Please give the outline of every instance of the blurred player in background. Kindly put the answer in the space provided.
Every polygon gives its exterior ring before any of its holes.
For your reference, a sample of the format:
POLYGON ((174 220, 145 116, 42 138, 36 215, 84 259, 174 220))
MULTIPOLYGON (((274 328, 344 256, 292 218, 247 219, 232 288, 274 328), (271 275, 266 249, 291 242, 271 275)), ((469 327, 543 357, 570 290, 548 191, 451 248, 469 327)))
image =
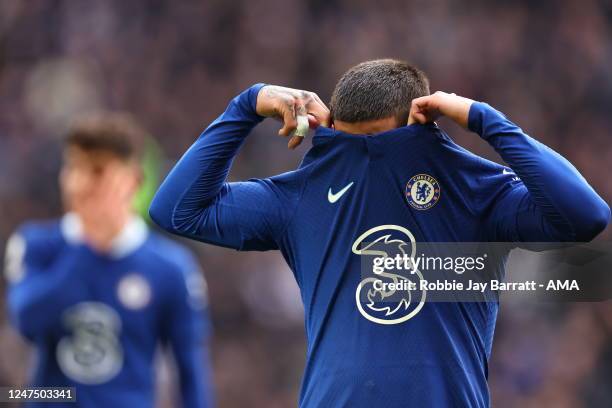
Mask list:
POLYGON ((36 362, 30 386, 76 387, 76 396, 79 407, 153 407, 155 398, 154 357, 159 344, 170 348, 176 363, 182 407, 211 407, 212 399, 206 340, 209 329, 206 306, 205 283, 196 262, 187 249, 150 231, 143 220, 134 213, 132 202, 141 182, 140 156, 146 134, 130 117, 122 114, 108 114, 83 118, 72 127, 66 140, 60 182, 66 213, 60 220, 24 223, 8 242, 5 273, 10 284, 8 300, 12 322, 21 334, 33 343, 36 351, 36 362))
MULTIPOLYGON (((446 93, 430 94, 426 75, 407 63, 394 60, 375 60, 354 66, 338 81, 331 100, 331 113, 314 93, 275 86, 255 85, 232 100, 225 112, 208 127, 170 172, 154 199, 150 211, 152 218, 169 231, 205 242, 243 250, 280 250, 294 273, 304 300, 308 353, 300 400, 301 407, 487 407, 491 404, 487 385, 488 366, 498 308, 497 302, 429 302, 400 295, 402 291, 378 289, 371 278, 362 278, 362 264, 381 251, 366 251, 368 243, 378 242, 402 251, 422 242, 494 242, 589 241, 606 227, 611 213, 608 206, 567 160, 529 136, 489 105, 446 93), (285 122, 279 134, 291 137, 289 147, 298 146, 304 134, 304 122, 318 128, 311 147, 297 170, 265 179, 231 183, 225 182, 233 160, 249 132, 266 117, 279 117, 285 122), (485 160, 459 147, 433 121, 442 115, 478 134, 497 151, 510 168, 485 160)), ((503 279, 505 254, 489 262, 503 279)), ((390 274, 380 274, 379 279, 388 283, 390 274)))

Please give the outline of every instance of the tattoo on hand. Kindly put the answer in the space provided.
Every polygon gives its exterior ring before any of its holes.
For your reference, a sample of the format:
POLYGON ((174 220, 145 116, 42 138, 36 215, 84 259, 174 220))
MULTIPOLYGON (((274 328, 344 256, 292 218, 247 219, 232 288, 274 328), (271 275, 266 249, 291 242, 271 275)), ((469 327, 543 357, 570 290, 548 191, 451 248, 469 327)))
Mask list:
MULTIPOLYGON (((304 105, 300 105, 299 107, 298 105, 298 114, 299 116, 303 116, 307 115, 307 113, 306 109, 304 105)), ((294 116, 295 118, 295 115, 294 116)))
POLYGON ((289 110, 291 113, 293 119, 297 118, 296 117, 295 105, 291 102, 287 102, 287 107, 288 105, 289 110))

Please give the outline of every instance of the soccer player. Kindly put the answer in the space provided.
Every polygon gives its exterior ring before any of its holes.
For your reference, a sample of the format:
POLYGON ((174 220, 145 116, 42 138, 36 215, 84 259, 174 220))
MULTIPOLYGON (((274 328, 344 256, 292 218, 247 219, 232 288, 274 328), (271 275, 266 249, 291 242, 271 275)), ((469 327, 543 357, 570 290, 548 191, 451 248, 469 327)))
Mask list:
MULTIPOLYGON (((295 275, 305 307, 305 322, 308 345, 306 366, 299 403, 301 407, 488 407, 487 366, 498 308, 497 302, 427 302, 391 297, 383 308, 379 300, 389 295, 362 278, 361 265, 373 256, 368 243, 395 243, 405 252, 420 242, 454 242, 589 241, 608 225, 611 210, 567 160, 526 134, 502 114, 486 104, 445 93, 429 94, 428 80, 422 72, 407 63, 395 60, 375 60, 356 65, 343 75, 332 92, 331 113, 314 93, 274 86, 256 84, 232 100, 225 112, 204 131, 167 176, 150 207, 151 218, 168 231, 201 241, 240 250, 280 250, 295 275), (285 123, 279 133, 288 137, 297 126, 304 115, 316 130, 311 147, 297 170, 269 178, 230 183, 225 182, 231 163, 249 132, 266 117, 280 117, 285 123), (484 138, 500 155, 510 168, 482 159, 456 145, 433 121, 442 114, 484 138)), ((295 133, 288 144, 294 148, 302 139, 295 133)), ((503 255, 496 265, 503 269, 503 255)))
MULTIPOLYGON (((139 160, 144 133, 129 116, 113 113, 82 118, 70 131, 66 140, 60 185, 67 212, 60 220, 26 223, 10 238, 7 249, 5 273, 10 283, 8 298, 11 320, 20 333, 33 343, 36 351, 36 364, 30 385, 40 387, 75 387, 78 407, 154 407, 154 359, 159 343, 170 348, 176 362, 183 407, 209 407, 211 402, 210 377, 205 346, 208 328, 203 278, 193 257, 187 249, 149 230, 144 221, 133 212, 131 205, 141 179, 139 160)), ((68 403, 48 406, 73 406, 68 403)))

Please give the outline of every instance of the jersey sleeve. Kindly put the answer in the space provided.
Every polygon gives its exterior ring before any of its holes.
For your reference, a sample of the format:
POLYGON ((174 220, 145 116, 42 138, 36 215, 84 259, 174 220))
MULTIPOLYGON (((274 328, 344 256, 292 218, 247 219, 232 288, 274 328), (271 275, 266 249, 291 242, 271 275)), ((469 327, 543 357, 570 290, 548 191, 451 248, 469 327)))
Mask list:
POLYGON ((61 250, 52 257, 46 256, 45 240, 35 228, 23 227, 13 234, 7 245, 5 257, 5 276, 9 284, 7 300, 10 318, 13 324, 22 335, 32 341, 44 337, 51 331, 60 327, 62 313, 67 308, 83 300, 88 291, 79 275, 83 270, 82 266, 90 261, 90 251, 84 246, 63 246, 61 250))
POLYGON ((501 113, 484 103, 475 102, 469 112, 469 129, 477 133, 492 146, 512 170, 504 170, 501 180, 496 179, 497 186, 492 193, 494 197, 488 210, 486 225, 487 239, 494 241, 513 242, 583 242, 590 241, 606 227, 610 219, 610 208, 588 183, 571 163, 553 150, 527 135, 501 113))
POLYGON ((161 185, 152 202, 149 212, 154 221, 169 232, 212 244, 243 250, 261 250, 276 249, 294 203, 295 184, 283 177, 232 183, 225 182, 233 160, 249 132, 264 118, 256 114, 257 94, 264 85, 258 83, 233 99, 224 113, 209 126, 176 164, 161 185))
POLYGON ((210 361, 208 353, 208 340, 211 329, 208 313, 206 286, 202 273, 190 255, 177 254, 176 258, 180 261, 179 271, 173 271, 171 282, 167 283, 168 294, 165 305, 165 311, 162 315, 162 338, 171 351, 175 361, 178 374, 180 394, 182 399, 182 406, 186 408, 213 407, 213 397, 210 361))

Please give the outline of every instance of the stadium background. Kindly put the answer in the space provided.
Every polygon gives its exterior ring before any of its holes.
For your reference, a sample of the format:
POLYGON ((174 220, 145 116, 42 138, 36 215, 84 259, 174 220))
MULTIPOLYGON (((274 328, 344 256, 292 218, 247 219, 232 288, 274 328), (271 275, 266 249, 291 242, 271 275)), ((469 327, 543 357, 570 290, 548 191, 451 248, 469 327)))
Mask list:
MULTIPOLYGON (((2 0, 0 8, 0 244, 4 244, 13 229, 25 219, 57 216, 61 210, 56 182, 62 135, 73 116, 96 109, 126 110, 134 114, 154 136, 166 158, 152 161, 164 173, 209 122, 222 112, 230 98, 254 82, 266 82, 314 90, 327 101, 337 77, 350 66, 365 59, 389 56, 410 60, 429 73, 433 90, 445 90, 488 102, 504 111, 527 131, 569 158, 609 203, 612 197, 612 114, 612 2, 603 0, 511 1, 394 1, 390 0, 230 1, 80 1, 2 0)), ((295 406, 305 351, 300 299, 291 275, 278 253, 241 253, 204 245, 190 245, 196 250, 208 280, 215 333, 212 347, 217 397, 221 407, 282 407, 295 406)), ((612 405, 612 303, 596 304, 520 304, 502 305, 489 373, 494 407, 599 407, 612 405)), ((249 138, 232 170, 232 180, 271 175, 295 167, 306 148, 287 153, 285 141, 275 136, 278 124, 266 122, 249 138)), ((8 325, 2 296, 0 318, 0 385, 17 384, 24 382, 28 350, 8 325)), ((477 137, 445 124, 448 131, 463 145, 488 157, 496 157, 477 137)), ((169 406, 170 369, 160 364, 161 406, 169 406)), ((609 228, 599 240, 611 239, 609 228)))

